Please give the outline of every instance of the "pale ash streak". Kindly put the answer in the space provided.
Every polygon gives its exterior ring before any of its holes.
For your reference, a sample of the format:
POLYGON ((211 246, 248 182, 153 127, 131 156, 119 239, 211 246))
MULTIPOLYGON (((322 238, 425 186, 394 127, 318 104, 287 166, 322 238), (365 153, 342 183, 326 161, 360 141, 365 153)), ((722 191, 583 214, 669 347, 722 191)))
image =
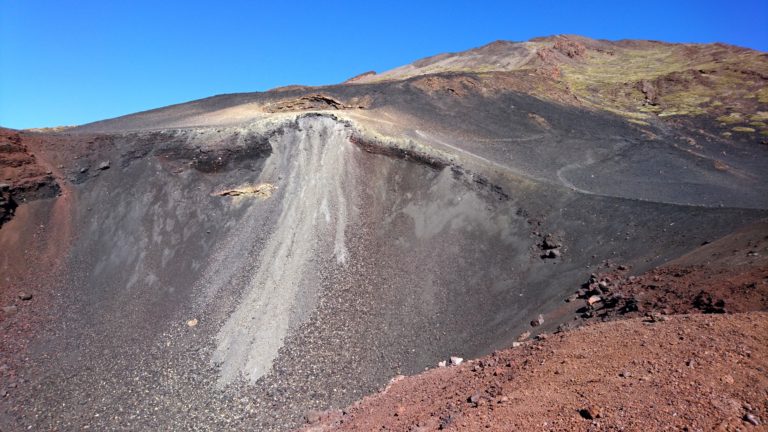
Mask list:
POLYGON ((345 265, 349 254, 345 242, 348 212, 345 192, 353 192, 354 166, 349 157, 352 146, 344 126, 329 118, 313 117, 298 120, 298 130, 288 129, 276 143, 264 172, 279 172, 284 180, 273 198, 282 200, 282 210, 276 226, 259 257, 259 265, 239 303, 217 335, 217 345, 212 361, 220 366, 220 384, 225 384, 241 376, 253 382, 270 371, 274 360, 289 330, 299 324, 312 309, 319 290, 316 262, 328 256, 335 256, 336 265, 345 265))

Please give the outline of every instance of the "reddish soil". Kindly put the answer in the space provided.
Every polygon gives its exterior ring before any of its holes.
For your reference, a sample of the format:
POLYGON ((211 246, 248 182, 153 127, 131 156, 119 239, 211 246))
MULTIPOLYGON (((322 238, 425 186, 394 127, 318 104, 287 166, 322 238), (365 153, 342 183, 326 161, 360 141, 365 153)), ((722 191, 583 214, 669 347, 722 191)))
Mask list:
POLYGON ((460 366, 437 369, 394 383, 385 391, 337 413, 326 413, 320 423, 307 426, 306 431, 343 430, 384 430, 401 431, 432 430, 714 430, 742 430, 751 425, 744 420, 748 413, 759 421, 768 417, 768 408, 765 403, 768 386, 768 313, 754 312, 735 315, 679 315, 662 322, 636 319, 590 325, 515 349, 506 350, 460 366))
POLYGON ((580 328, 551 335, 541 335, 534 341, 456 366, 435 369, 413 377, 397 377, 383 392, 363 399, 345 410, 308 414, 306 431, 347 430, 427 431, 432 430, 746 430, 763 428, 768 416, 768 309, 768 223, 762 222, 705 246, 661 268, 639 276, 628 276, 628 268, 597 276, 581 291, 584 304, 603 280, 602 301, 580 312, 591 312, 580 328))
POLYGON ((66 249, 71 236, 70 214, 72 194, 62 194, 55 172, 46 161, 36 157, 34 151, 43 141, 43 137, 7 129, 0 128, 0 216, 0 248, 3 252, 0 262, 0 396, 17 386, 19 363, 26 361, 17 354, 27 352, 27 344, 42 323, 51 320, 50 307, 54 297, 58 294, 56 275, 66 259, 66 249), (29 220, 37 220, 40 224, 30 224, 29 220))

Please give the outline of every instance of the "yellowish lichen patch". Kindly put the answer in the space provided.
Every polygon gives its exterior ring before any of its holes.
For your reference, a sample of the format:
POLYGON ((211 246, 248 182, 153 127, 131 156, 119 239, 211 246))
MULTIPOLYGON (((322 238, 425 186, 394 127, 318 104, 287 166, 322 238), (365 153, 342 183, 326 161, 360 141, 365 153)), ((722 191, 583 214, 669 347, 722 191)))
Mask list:
POLYGON ((717 120, 725 124, 729 124, 738 123, 744 121, 744 118, 741 113, 736 112, 732 112, 732 113, 718 117, 717 116, 717 120))
POLYGON ((768 103, 768 87, 764 87, 759 90, 758 89, 757 95, 758 101, 764 103, 768 103))
POLYGON ((750 133, 755 132, 755 129, 750 127, 738 126, 737 127, 733 127, 732 130, 738 132, 745 132, 750 133))

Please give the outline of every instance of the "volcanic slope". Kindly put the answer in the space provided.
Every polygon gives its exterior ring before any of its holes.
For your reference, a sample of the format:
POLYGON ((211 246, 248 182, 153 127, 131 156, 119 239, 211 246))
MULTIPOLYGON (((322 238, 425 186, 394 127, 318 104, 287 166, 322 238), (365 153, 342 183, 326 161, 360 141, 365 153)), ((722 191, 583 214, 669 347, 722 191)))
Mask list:
MULTIPOLYGON (((285 430, 300 425, 307 411, 343 406, 378 389, 395 375, 417 373, 452 354, 473 358, 510 345, 538 314, 557 309, 590 272, 610 261, 642 273, 768 214, 768 146, 762 144, 766 58, 762 53, 726 46, 594 41, 575 37, 554 37, 522 43, 499 43, 444 58, 473 58, 459 68, 424 69, 432 60, 415 63, 405 71, 371 75, 337 86, 284 88, 262 93, 224 95, 54 132, 18 132, 19 139, 61 187, 61 196, 21 203, 0 229, 2 316, 2 430, 43 429, 210 430, 233 429, 285 430), (680 64, 675 56, 658 55, 621 94, 605 50, 612 50, 611 62, 666 50, 688 53, 689 63, 680 64), (685 75, 704 63, 715 77, 737 65, 754 92, 728 91, 727 81, 701 82, 685 75), (710 101, 683 113, 664 78, 682 71, 674 85, 696 95, 707 92, 710 101), (657 100, 635 87, 645 80, 657 87, 657 100), (503 69, 482 66, 503 62, 503 69)), ((554 317, 539 328, 548 332, 561 323, 554 317)))
POLYGON ((768 327, 768 221, 758 222, 639 276, 616 269, 597 275, 604 300, 594 306, 591 321, 609 321, 591 323, 571 331, 539 335, 535 341, 527 341, 477 360, 467 360, 457 367, 438 368, 412 377, 397 377, 381 392, 343 409, 311 414, 305 431, 345 430, 349 431, 386 430, 570 430, 755 430, 768 416, 764 402, 768 381, 766 358, 768 327))

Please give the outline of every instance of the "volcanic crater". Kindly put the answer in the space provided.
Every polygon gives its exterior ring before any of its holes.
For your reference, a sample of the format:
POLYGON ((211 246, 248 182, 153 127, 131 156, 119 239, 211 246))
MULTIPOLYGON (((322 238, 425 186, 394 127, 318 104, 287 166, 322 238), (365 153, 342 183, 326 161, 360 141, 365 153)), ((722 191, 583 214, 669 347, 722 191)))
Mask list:
MULTIPOLYGON (((61 130, 3 131, 0 147, 0 302, 0 344, 0 430, 286 430, 303 426, 308 414, 344 407, 383 388, 394 376, 418 374, 453 355, 471 360, 511 346, 523 335, 534 337, 590 320, 613 320, 615 312, 585 316, 569 299, 592 274, 621 270, 621 277, 649 275, 702 246, 751 225, 754 238, 764 238, 768 204, 768 148, 765 144, 766 82, 768 63, 764 53, 723 45, 688 45, 643 41, 599 41, 576 36, 558 36, 522 42, 497 42, 478 49, 432 57, 382 74, 366 73, 342 84, 322 87, 289 87, 266 92, 223 95, 61 130), (730 91, 737 76, 743 86, 730 91)), ((627 284, 626 296, 636 296, 647 312, 690 313, 672 300, 647 299, 627 284)), ((459 410, 447 421, 423 422, 424 430, 461 427, 459 410)), ((396 430, 410 430, 422 423, 403 411, 409 422, 390 425, 396 430)), ((688 324, 687 317, 665 327, 665 338, 688 324)), ((341 428, 345 417, 340 413, 318 428, 341 428)), ((765 316, 756 314, 746 321, 765 330, 765 316)), ((766 285, 764 274, 753 273, 748 283, 766 285)), ((728 332, 733 321, 716 321, 717 331, 728 332)), ((763 244, 747 251, 768 256, 763 244)), ((699 318, 689 318, 695 329, 703 328, 699 318)), ((472 420, 465 427, 481 428, 484 423, 472 420)), ((767 419, 765 406, 752 410, 767 419)), ((535 428, 533 420, 518 427, 535 428)))

